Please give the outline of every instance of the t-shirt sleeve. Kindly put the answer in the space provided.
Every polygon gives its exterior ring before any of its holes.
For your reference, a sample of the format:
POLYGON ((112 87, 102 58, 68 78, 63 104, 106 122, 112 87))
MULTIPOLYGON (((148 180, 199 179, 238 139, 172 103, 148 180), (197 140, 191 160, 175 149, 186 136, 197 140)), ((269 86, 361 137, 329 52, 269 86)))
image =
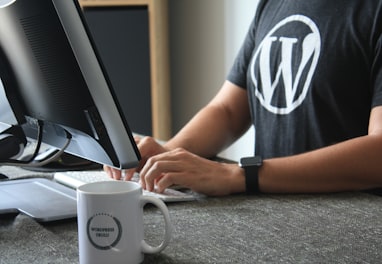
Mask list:
POLYGON ((378 39, 377 43, 374 61, 373 65, 372 66, 371 76, 373 91, 372 107, 381 106, 382 104, 382 34, 378 39))
POLYGON ((238 86, 247 89, 247 72, 255 45, 254 41, 255 25, 255 18, 251 24, 248 32, 236 58, 227 76, 227 80, 233 83, 238 86))

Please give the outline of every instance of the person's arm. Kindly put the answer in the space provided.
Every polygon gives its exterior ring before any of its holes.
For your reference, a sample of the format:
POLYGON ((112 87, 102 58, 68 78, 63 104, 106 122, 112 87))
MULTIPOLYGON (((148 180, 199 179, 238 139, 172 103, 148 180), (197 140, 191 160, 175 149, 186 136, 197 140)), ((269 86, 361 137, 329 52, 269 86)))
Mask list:
MULTIPOLYGON (((229 81, 225 81, 222 87, 216 96, 212 99, 210 103, 198 112, 185 126, 176 136, 163 145, 158 144, 153 137, 135 137, 142 159, 138 168, 126 171, 126 180, 130 180, 135 170, 139 172, 149 158, 178 148, 181 148, 199 156, 209 158, 214 156, 231 143, 241 136, 249 127, 251 123, 249 107, 246 90, 235 85, 229 81)), ((104 165, 104 169, 110 177, 118 180, 122 178, 122 171, 104 165)), ((144 181, 143 186, 145 187, 144 181)))
POLYGON ((332 192, 359 190, 382 187, 382 107, 376 107, 371 111, 368 135, 349 140, 330 146, 303 154, 281 158, 265 160, 259 172, 259 187, 262 192, 281 193, 297 193, 332 192))
POLYGON ((183 127, 179 133, 164 145, 168 149, 183 148, 193 153, 203 157, 212 157, 214 156, 238 138, 248 129, 251 124, 249 107, 247 95, 247 91, 239 87, 228 81, 225 81, 221 89, 216 96, 212 99, 210 103, 202 109, 183 127))
MULTIPOLYGON (((382 107, 377 107, 371 111, 369 130, 368 135, 302 154, 292 156, 265 160, 259 171, 259 188, 261 192, 270 193, 319 193, 361 190, 382 187, 382 107)), ((245 182, 244 171, 236 164, 223 164, 204 159, 181 148, 151 157, 141 171, 141 178, 143 178, 143 187, 152 190, 154 181, 156 181, 160 191, 173 184, 179 184, 190 188, 195 191, 210 195, 223 195, 245 192, 245 182)))
POLYGON ((239 87, 230 82, 226 81, 217 95, 212 99, 210 103, 196 114, 177 135, 163 146, 158 146, 152 138, 143 138, 138 145, 143 157, 142 168, 139 168, 142 187, 152 192, 155 183, 159 192, 174 184, 183 186, 208 195, 226 195, 235 192, 244 183, 244 177, 236 178, 237 173, 241 173, 241 169, 236 165, 220 163, 205 159, 214 156, 222 149, 242 135, 249 127, 251 123, 248 99, 246 90, 239 87))

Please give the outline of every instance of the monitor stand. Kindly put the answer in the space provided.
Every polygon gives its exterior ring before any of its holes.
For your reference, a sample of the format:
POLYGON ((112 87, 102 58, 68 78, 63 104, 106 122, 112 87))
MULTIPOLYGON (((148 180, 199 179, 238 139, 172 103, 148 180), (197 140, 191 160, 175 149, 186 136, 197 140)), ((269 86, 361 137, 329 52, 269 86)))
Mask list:
MULTIPOLYGON (((63 153, 60 158, 47 164, 42 166, 30 167, 23 167, 21 168, 34 171, 47 172, 67 171, 82 170, 92 170, 101 169, 102 165, 67 153, 63 153)), ((54 154, 58 150, 54 149, 47 149, 35 159, 42 160, 54 154)))

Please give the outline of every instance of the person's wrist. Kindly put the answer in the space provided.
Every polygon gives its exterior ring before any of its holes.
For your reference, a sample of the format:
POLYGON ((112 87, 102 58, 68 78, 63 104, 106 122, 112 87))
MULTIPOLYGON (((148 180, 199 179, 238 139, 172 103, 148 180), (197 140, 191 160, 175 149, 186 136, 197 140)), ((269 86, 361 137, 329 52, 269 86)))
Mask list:
POLYGON ((236 164, 229 164, 229 165, 231 168, 230 172, 231 170, 230 176, 231 174, 229 185, 231 189, 230 193, 241 193, 245 192, 246 188, 245 179, 245 171, 241 167, 236 164))
POLYGON ((246 185, 245 189, 246 193, 250 195, 257 194, 259 193, 259 170, 262 165, 262 157, 257 155, 257 156, 244 157, 240 159, 239 166, 244 169, 245 175, 245 185, 246 185))

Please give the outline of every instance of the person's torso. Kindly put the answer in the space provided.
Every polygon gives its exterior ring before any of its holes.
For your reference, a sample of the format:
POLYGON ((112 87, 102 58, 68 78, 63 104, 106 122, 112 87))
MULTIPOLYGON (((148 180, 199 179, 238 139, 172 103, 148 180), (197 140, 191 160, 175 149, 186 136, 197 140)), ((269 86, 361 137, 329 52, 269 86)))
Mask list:
POLYGON ((251 102, 251 110, 256 130, 256 153, 265 157, 283 156, 300 153, 332 144, 351 138, 367 134, 369 116, 375 91, 373 75, 376 53, 376 44, 381 33, 380 19, 381 1, 373 0, 271 0, 260 2, 253 35, 253 51, 247 73, 247 86, 251 102))

